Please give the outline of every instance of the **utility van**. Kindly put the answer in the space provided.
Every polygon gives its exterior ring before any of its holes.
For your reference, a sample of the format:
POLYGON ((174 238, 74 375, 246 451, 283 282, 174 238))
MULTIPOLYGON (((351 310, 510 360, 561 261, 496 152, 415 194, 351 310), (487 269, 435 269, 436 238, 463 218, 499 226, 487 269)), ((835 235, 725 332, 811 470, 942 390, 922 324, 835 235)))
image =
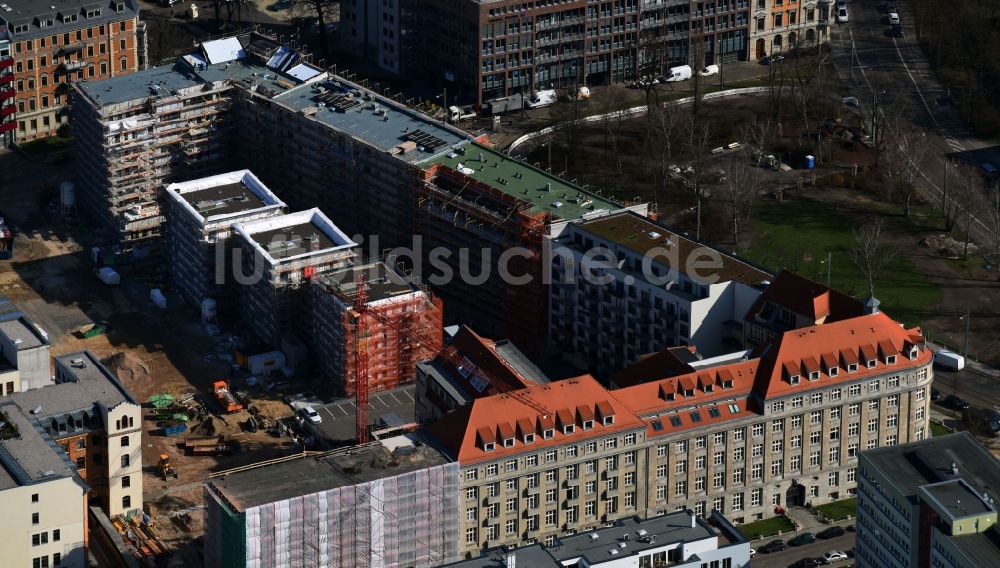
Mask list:
POLYGON ((461 107, 453 105, 449 107, 449 120, 451 123, 455 123, 475 118, 476 114, 472 106, 461 107))
POLYGON ((659 79, 660 83, 681 81, 690 79, 692 76, 692 68, 688 65, 682 65, 684 66, 673 67, 669 69, 668 73, 660 77, 659 79))
POLYGON ((949 350, 942 349, 934 353, 933 363, 943 368, 958 371, 962 370, 965 365, 965 360, 964 356, 949 350))
POLYGON ((526 102, 526 107, 534 109, 549 106, 557 101, 557 97, 556 90, 543 90, 534 92, 526 102))

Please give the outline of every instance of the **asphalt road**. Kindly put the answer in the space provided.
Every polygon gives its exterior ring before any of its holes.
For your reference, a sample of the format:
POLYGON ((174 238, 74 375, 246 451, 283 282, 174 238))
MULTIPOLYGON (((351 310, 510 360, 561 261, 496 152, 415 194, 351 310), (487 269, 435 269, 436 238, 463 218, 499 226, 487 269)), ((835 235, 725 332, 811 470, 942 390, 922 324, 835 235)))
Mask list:
MULTIPOLYGON (((997 409, 1000 408, 1000 380, 977 373, 968 369, 959 372, 935 369, 933 387, 940 391, 942 400, 947 395, 954 394, 966 400, 974 407, 997 409)), ((942 407, 938 406, 938 410, 946 411, 942 407)))
MULTIPOLYGON (((927 60, 917 42, 913 16, 908 13, 905 0, 897 2, 904 32, 901 38, 891 37, 883 0, 848 0, 850 22, 831 25, 831 43, 833 58, 841 76, 850 87, 850 94, 858 98, 864 115, 870 120, 873 108, 882 116, 896 113, 907 117, 916 125, 925 129, 930 138, 927 156, 920 165, 923 190, 932 201, 941 199, 946 168, 961 162, 976 164, 987 161, 1000 164, 1000 148, 976 138, 967 127, 956 109, 951 105, 948 90, 938 83, 927 60)), ((983 219, 976 219, 972 232, 975 241, 989 242, 989 231, 983 219)), ((953 168, 950 174, 953 184, 956 178, 953 168)))
MULTIPOLYGON (((810 557, 820 558, 828 551, 835 550, 846 552, 852 557, 856 533, 848 531, 842 536, 827 540, 817 539, 815 543, 794 547, 788 547, 783 551, 767 554, 758 553, 752 560, 750 564, 753 568, 785 568, 793 564, 800 559, 810 557)), ((847 567, 853 564, 853 558, 847 560, 831 566, 847 567)), ((765 539, 758 543, 754 543, 752 547, 759 550, 760 546, 775 539, 765 539)))

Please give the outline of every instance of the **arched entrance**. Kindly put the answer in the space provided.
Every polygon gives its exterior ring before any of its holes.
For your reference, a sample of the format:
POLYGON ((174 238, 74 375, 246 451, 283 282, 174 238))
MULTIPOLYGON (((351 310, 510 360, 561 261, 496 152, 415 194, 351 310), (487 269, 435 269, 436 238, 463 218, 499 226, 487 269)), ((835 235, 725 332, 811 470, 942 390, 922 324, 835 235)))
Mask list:
POLYGON ((782 47, 782 35, 775 35, 772 41, 772 52, 780 52, 782 47))
POLYGON ((789 38, 788 40, 790 49, 795 49, 797 46, 797 35, 794 31, 789 34, 789 38))
POLYGON ((807 29, 806 32, 806 40, 807 44, 812 45, 815 41, 815 30, 811 29, 807 29))
POLYGON ((761 38, 757 40, 755 48, 755 59, 762 59, 765 55, 765 39, 761 38))
POLYGON ((786 492, 786 507, 802 507, 805 503, 806 490, 804 486, 794 481, 793 483, 786 492))

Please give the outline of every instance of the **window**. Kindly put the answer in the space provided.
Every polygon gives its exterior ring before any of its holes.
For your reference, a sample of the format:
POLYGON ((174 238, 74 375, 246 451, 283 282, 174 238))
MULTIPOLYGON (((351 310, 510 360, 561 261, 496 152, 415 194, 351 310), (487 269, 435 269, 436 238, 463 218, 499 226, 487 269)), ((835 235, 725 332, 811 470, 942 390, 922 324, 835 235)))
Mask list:
POLYGON ((751 492, 751 507, 759 507, 762 503, 763 489, 759 488, 755 489, 751 492))
POLYGON ((814 425, 820 424, 822 421, 822 411, 813 411, 810 416, 810 423, 814 425))
POLYGON ((802 437, 801 435, 796 435, 791 437, 790 443, 790 447, 794 449, 799 448, 801 447, 802 437))
POLYGON ((120 70, 125 72, 128 68, 128 61, 126 57, 122 57, 120 60, 120 70))
POLYGON ((568 446, 570 447, 566 447, 566 457, 569 458, 576 458, 577 456, 577 446, 568 446))
POLYGON ((635 472, 626 472, 624 476, 624 480, 623 481, 626 486, 630 486, 635 485, 635 472))
POLYGON ((468 469, 470 470, 466 470, 465 475, 466 481, 472 481, 477 479, 477 476, 478 470, 474 469, 468 469))
POLYGON ((848 396, 853 397, 860 396, 861 390, 861 384, 850 385, 848 396))
POLYGON ((506 512, 510 513, 512 512, 516 512, 517 508, 516 504, 517 500, 515 498, 511 498, 506 500, 506 512))
POLYGON ((557 454, 556 450, 548 450, 545 455, 545 459, 546 463, 550 463, 555 462, 557 458, 557 454))
POLYGON ((470 527, 466 529, 466 544, 473 544, 477 542, 477 527, 470 527))
POLYGON ((544 429, 542 435, 543 439, 551 439, 554 435, 554 429, 544 429))
POLYGON ((675 442, 675 448, 678 453, 683 453, 687 452, 687 442, 685 441, 675 442))
POLYGON ((763 452, 763 444, 754 444, 751 449, 751 457, 754 458, 761 457, 763 452))
MULTIPOLYGON (((495 443, 493 442, 486 442, 483 444, 483 448, 484 452, 491 452, 495 450, 495 443)), ((127 456, 123 456, 123 467, 125 466, 124 459, 127 456)))
POLYGON ((815 445, 815 444, 819 444, 821 440, 821 432, 819 431, 814 431, 810 433, 810 444, 815 445))
POLYGON ((878 399, 873 399, 869 401, 869 411, 874 412, 878 412, 879 408, 879 403, 878 399))
POLYGON ((809 467, 816 467, 820 465, 820 451, 811 451, 809 459, 809 467))
POLYGON ((535 434, 533 433, 527 433, 523 435, 523 443, 528 444, 534 443, 535 441, 535 434))
POLYGON ((489 464, 486 468, 486 473, 487 477, 492 477, 497 475, 498 471, 499 465, 495 463, 489 464))
POLYGON ((799 471, 801 466, 801 456, 796 454, 790 457, 790 471, 799 471))
POLYGON ((694 488, 696 492, 704 491, 705 487, 705 477, 702 476, 695 479, 694 488))
POLYGON ((783 439, 776 439, 772 441, 772 453, 778 453, 782 451, 783 447, 783 439))
POLYGON ((473 507, 467 509, 467 516, 466 514, 467 521, 475 521, 477 518, 477 509, 473 507))
POLYGON ((771 466, 771 476, 779 476, 782 474, 783 464, 783 460, 773 460, 771 466))
POLYGON ((924 416, 924 407, 920 406, 922 407, 918 407, 915 411, 915 420, 920 421, 918 420, 923 420, 924 416))
POLYGON ((713 475, 713 488, 717 489, 723 487, 724 483, 724 472, 715 472, 713 475))
POLYGON ((469 500, 473 500, 477 498, 477 488, 473 487, 469 488, 467 488, 466 495, 466 499, 469 500))
POLYGON ((594 422, 593 420, 584 420, 582 424, 582 427, 584 431, 589 430, 593 428, 594 422))
POLYGON ((823 393, 813 393, 810 397, 810 403, 813 405, 818 405, 822 404, 823 400, 823 393))
POLYGON ((714 445, 718 446, 719 445, 723 445, 725 442, 725 433, 716 433, 713 437, 713 441, 714 445))
POLYGON ((896 363, 896 356, 894 355, 888 355, 890 356, 886 356, 885 361, 887 365, 892 365, 896 363))
POLYGON ((732 476, 734 484, 743 484, 744 468, 737 468, 733 470, 733 474, 732 476))
POLYGON ((838 389, 832 389, 829 393, 829 397, 831 401, 839 401, 841 398, 841 389, 837 388, 838 389))
POLYGON ((798 415, 791 417, 791 428, 796 429, 796 428, 800 428, 802 424, 802 415, 798 415))
POLYGON ((745 429, 744 428, 740 428, 733 431, 733 437, 734 441, 743 441, 744 439, 745 433, 745 429))
POLYGON ((802 396, 799 396, 792 398, 790 404, 791 408, 801 408, 803 405, 803 398, 802 396))
POLYGON ((507 519, 505 526, 506 534, 508 535, 517 534, 517 519, 507 519))
POLYGON ((900 379, 899 376, 894 376, 887 379, 887 388, 898 388, 900 379))
POLYGON ((702 436, 695 439, 695 448, 696 450, 705 448, 707 443, 707 438, 706 436, 702 436))
POLYGON ((517 488, 517 478, 506 479, 505 485, 508 492, 516 492, 517 488))
POLYGON ((858 444, 856 443, 852 443, 848 445, 848 456, 849 458, 853 458, 857 456, 858 448, 858 444))
POLYGON ((846 481, 849 483, 854 483, 856 479, 856 468, 851 468, 847 470, 846 475, 846 481))
POLYGON ((873 433, 878 431, 878 420, 876 419, 869 419, 868 424, 868 431, 869 433, 873 433))
POLYGON ((887 435, 885 443, 886 446, 891 446, 896 445, 897 441, 897 435, 893 434, 891 435, 887 435))
POLYGON ((122 487, 125 488, 129 488, 130 486, 130 476, 127 475, 122 477, 122 487))
POLYGON ((757 463, 752 465, 751 470, 751 479, 758 480, 762 479, 763 475, 763 463, 757 463))
POLYGON ((830 448, 828 454, 828 462, 835 463, 839 462, 839 447, 835 446, 830 448))
POLYGON ((686 488, 688 483, 684 480, 679 480, 675 482, 675 496, 684 496, 687 492, 686 488))
POLYGON ((636 435, 633 433, 629 434, 624 435, 624 445, 634 445, 636 442, 636 435))
POLYGON ((868 389, 869 393, 879 392, 880 388, 880 381, 876 379, 869 382, 868 389))
POLYGON ((518 470, 517 469, 517 460, 515 459, 508 459, 506 462, 506 471, 510 472, 518 470))
POLYGON ((53 565, 56 566, 60 566, 61 564, 61 553, 54 553, 52 557, 53 559, 53 565))
POLYGON ((920 401, 924 400, 925 394, 925 389, 921 389, 916 391, 915 396, 916 401, 920 401))
POLYGON ((676 474, 686 474, 686 460, 678 460, 675 465, 675 470, 676 474))
POLYGON ((564 425, 563 430, 564 434, 569 435, 574 433, 575 431, 575 425, 573 424, 566 424, 568 425, 564 425))
POLYGON ((737 462, 742 462, 745 458, 745 448, 741 447, 737 447, 739 448, 734 448, 733 455, 733 460, 737 462))
POLYGON ((898 424, 898 415, 893 415, 887 416, 886 423, 887 428, 896 428, 898 424))
POLYGON ((835 486, 839 485, 839 472, 832 472, 828 474, 828 486, 835 486))
POLYGON ((841 415, 841 407, 835 407, 830 409, 830 418, 833 420, 839 420, 841 415))
POLYGON ((547 489, 545 495, 545 500, 546 504, 551 504, 556 502, 557 498, 557 493, 556 489, 547 489))
POLYGON ((32 524, 35 525, 39 524, 39 513, 35 512, 36 513, 32 513, 32 524))
POLYGON ((121 447, 128 447, 129 445, 129 436, 126 435, 121 437, 121 447))
POLYGON ((602 421, 603 425, 607 426, 615 424, 614 423, 615 419, 614 415, 609 415, 611 416, 604 416, 602 417, 602 421))
POLYGON ((848 425, 848 437, 854 437, 859 435, 859 431, 860 427, 859 423, 852 423, 848 425))
POLYGON ((695 459, 695 469, 698 470, 704 469, 706 464, 706 460, 705 456, 697 456, 695 459))
POLYGON ((829 429, 829 439, 832 440, 839 440, 840 438, 840 431, 839 427, 833 427, 829 429))
POLYGON ((856 416, 860 414, 860 403, 853 403, 849 405, 849 415, 852 416, 856 416))
POLYGON ((662 501, 666 499, 666 486, 660 485, 656 487, 656 501, 662 501))
POLYGON ((737 493, 732 496, 732 502, 731 500, 732 508, 732 512, 738 512, 743 510, 743 493, 737 493))
POLYGON ((31 502, 34 503, 38 503, 39 501, 39 494, 32 494, 31 497, 31 502))
POLYGON ((605 448, 608 449, 615 449, 617 446, 617 439, 615 438, 609 438, 605 440, 605 448))
POLYGON ((723 465, 725 462, 725 452, 716 452, 713 456, 713 465, 723 465))
POLYGON ((783 412, 785 405, 784 401, 777 401, 772 403, 772 413, 776 413, 783 412))
POLYGON ((921 427, 916 429, 915 434, 915 439, 918 440, 923 440, 924 438, 924 429, 925 428, 921 427))
POLYGON ((759 423, 752 426, 752 435, 755 437, 759 437, 763 436, 763 431, 764 427, 763 423, 759 423))

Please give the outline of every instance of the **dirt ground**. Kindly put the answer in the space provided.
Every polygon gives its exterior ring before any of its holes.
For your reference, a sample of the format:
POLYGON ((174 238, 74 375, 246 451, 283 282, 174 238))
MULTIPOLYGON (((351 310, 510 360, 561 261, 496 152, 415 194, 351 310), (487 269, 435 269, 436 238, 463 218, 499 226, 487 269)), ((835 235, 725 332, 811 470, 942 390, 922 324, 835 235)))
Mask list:
MULTIPOLYGON (((69 230, 49 204, 55 194, 52 188, 62 179, 69 179, 69 165, 56 162, 29 163, 15 154, 0 149, 0 172, 19 172, 14 176, 0 179, 0 212, 15 229, 14 259, 0 262, 0 295, 8 297, 50 334, 53 356, 88 349, 101 359, 112 357, 111 366, 130 393, 141 402, 156 394, 198 394, 209 412, 222 413, 211 394, 211 383, 229 376, 233 359, 232 350, 224 335, 210 336, 203 327, 195 307, 168 304, 169 310, 158 310, 149 300, 150 285, 163 285, 161 271, 154 266, 132 265, 118 267, 123 276, 121 286, 110 288, 101 283, 92 273, 94 266, 90 253, 94 232, 84 225, 69 230), (78 328, 98 321, 108 326, 107 334, 85 339, 77 332, 78 328)), ((202 482, 211 473, 300 451, 300 447, 289 438, 274 438, 262 430, 250 435, 239 427, 250 415, 245 411, 210 418, 216 434, 238 443, 239 451, 224 457, 187 457, 180 446, 184 437, 164 437, 161 426, 151 419, 152 408, 146 408, 143 426, 144 497, 168 551, 176 553, 162 559, 163 566, 200 566, 202 482), (164 482, 156 466, 161 453, 168 454, 179 478, 164 482)), ((253 402, 263 414, 275 419, 293 414, 291 408, 278 398, 253 402)))

